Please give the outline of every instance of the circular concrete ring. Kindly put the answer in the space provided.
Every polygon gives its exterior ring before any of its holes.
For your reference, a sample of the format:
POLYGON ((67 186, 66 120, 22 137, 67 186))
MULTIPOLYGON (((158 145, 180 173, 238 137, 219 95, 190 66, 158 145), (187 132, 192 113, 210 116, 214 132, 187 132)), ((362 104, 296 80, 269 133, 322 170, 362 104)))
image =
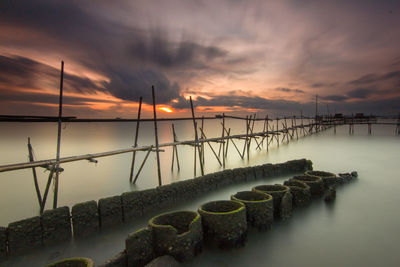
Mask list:
POLYGON ((284 185, 289 186, 291 192, 293 196, 293 204, 298 207, 305 206, 309 204, 311 200, 311 196, 310 187, 304 182, 297 180, 290 179, 290 180, 284 182, 284 185))
POLYGON ((244 204, 240 202, 231 200, 219 200, 206 203, 200 206, 198 210, 201 216, 205 240, 211 244, 209 245, 215 245, 221 248, 230 248, 244 245, 247 235, 247 231, 246 208, 244 204))
POLYGON ((241 191, 231 196, 231 199, 243 203, 246 207, 247 220, 248 224, 258 229, 263 230, 270 229, 273 221, 273 199, 271 195, 265 193, 253 191, 241 191))
POLYGON ((277 184, 275 185, 260 185, 253 188, 252 191, 256 191, 269 194, 271 195, 273 199, 274 209, 274 218, 280 218, 280 207, 282 199, 285 194, 285 193, 290 192, 290 188, 287 186, 277 184))
POLYGON ((94 263, 92 259, 88 258, 81 257, 79 258, 74 258, 64 259, 47 265, 44 267, 94 267, 94 263))
POLYGON ((303 175, 295 176, 290 180, 297 180, 305 183, 310 187, 310 191, 312 196, 320 196, 324 194, 324 184, 322 178, 315 176, 308 174, 310 175, 303 175))
POLYGON ((320 177, 323 181, 325 189, 332 185, 334 185, 343 184, 344 182, 344 178, 343 178, 339 176, 339 177, 332 173, 323 171, 307 171, 306 170, 305 175, 310 175, 320 177))
POLYGON ((179 261, 183 261, 191 259, 199 253, 202 248, 203 234, 200 214, 194 211, 176 211, 158 215, 149 220, 149 226, 152 231, 153 239, 153 244, 154 250, 157 256, 160 256, 168 254, 174 257, 179 261))

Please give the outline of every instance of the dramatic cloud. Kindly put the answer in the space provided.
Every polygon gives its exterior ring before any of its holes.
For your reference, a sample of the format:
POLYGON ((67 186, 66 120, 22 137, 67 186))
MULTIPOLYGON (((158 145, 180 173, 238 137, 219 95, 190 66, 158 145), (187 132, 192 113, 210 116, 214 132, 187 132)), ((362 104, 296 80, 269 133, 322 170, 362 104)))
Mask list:
POLYGON ((320 99, 329 101, 340 102, 348 99, 348 97, 343 95, 330 95, 326 96, 320 96, 320 99))
POLYGON ((387 73, 386 73, 382 75, 376 74, 368 74, 361 77, 355 80, 349 82, 349 84, 354 85, 362 85, 374 83, 387 80, 394 79, 400 80, 400 71, 395 71, 387 73))
POLYGON ((276 91, 284 92, 289 93, 306 93, 302 90, 298 89, 282 88, 275 88, 276 91))
POLYGON ((373 89, 363 88, 359 88, 352 90, 347 93, 347 95, 351 98, 364 99, 371 95, 374 91, 373 89))
MULTIPOLYGON (((115 102, 121 101, 136 102, 141 95, 146 103, 151 104, 151 85, 156 86, 157 103, 187 108, 183 101, 188 92, 193 95, 197 105, 205 107, 243 108, 243 112, 250 109, 267 110, 273 109, 290 112, 303 109, 311 111, 311 96, 320 95, 320 100, 328 103, 343 104, 350 102, 384 104, 387 99, 399 97, 400 83, 399 58, 400 28, 399 1, 347 1, 289 0, 275 1, 253 0, 244 1, 178 0, 161 1, 151 0, 80 1, 74 0, 22 0, 16 1, 4 0, 0 6, 0 88, 4 97, 0 113, 11 112, 19 97, 23 100, 30 98, 33 113, 38 103, 48 103, 58 86, 60 60, 66 61, 65 90, 82 95, 80 99, 68 99, 75 105, 86 105, 84 99, 96 94, 104 94, 113 97, 115 102)), ((389 112, 394 111, 387 106, 381 107, 389 112)), ((37 109, 37 114, 45 110, 37 109)), ((118 112, 124 112, 122 107, 118 112)))

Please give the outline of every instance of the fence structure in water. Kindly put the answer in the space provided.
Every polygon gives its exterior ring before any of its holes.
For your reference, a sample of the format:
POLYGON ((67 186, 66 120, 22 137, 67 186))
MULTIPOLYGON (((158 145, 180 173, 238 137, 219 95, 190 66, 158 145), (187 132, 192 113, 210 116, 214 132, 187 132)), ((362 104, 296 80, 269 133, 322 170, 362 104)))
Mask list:
MULTIPOLYGON (((31 168, 41 215, 43 213, 51 183, 54 182, 54 190, 53 209, 57 208, 58 188, 58 178, 63 169, 59 165, 65 163, 84 160, 91 162, 97 162, 97 158, 127 153, 132 153, 132 159, 129 179, 132 184, 136 182, 151 152, 157 154, 157 167, 158 185, 162 186, 162 175, 160 165, 159 153, 164 151, 163 147, 172 147, 172 154, 171 171, 175 166, 180 170, 180 163, 178 151, 178 146, 192 146, 194 153, 194 176, 196 176, 198 163, 201 175, 204 175, 205 158, 214 158, 224 170, 229 149, 236 151, 239 157, 249 159, 251 144, 255 144, 256 150, 269 149, 274 143, 278 146, 284 142, 288 143, 292 140, 322 131, 334 127, 335 134, 337 125, 349 125, 349 133, 354 135, 354 124, 368 124, 368 134, 372 134, 372 124, 388 124, 396 126, 395 134, 400 135, 400 118, 394 123, 379 122, 375 119, 370 117, 362 117, 340 118, 316 116, 312 118, 302 116, 298 117, 268 118, 270 117, 258 118, 254 115, 243 117, 228 116, 224 114, 213 117, 196 117, 192 100, 190 97, 191 118, 176 118, 170 120, 192 120, 195 140, 178 141, 173 122, 171 126, 172 130, 173 142, 159 144, 157 122, 166 119, 157 119, 155 89, 152 85, 153 119, 141 119, 142 96, 140 98, 137 119, 124 121, 136 121, 136 132, 133 146, 128 148, 104 152, 66 157, 61 157, 61 123, 65 122, 84 121, 71 117, 62 117, 63 72, 63 61, 61 65, 59 112, 58 117, 53 117, 54 121, 58 122, 57 146, 55 159, 41 160, 35 160, 33 156, 33 149, 28 137, 29 162, 11 164, 0 166, 0 172, 31 168), (143 146, 138 146, 138 135, 140 127, 140 121, 154 121, 154 134, 155 140, 154 144, 143 146), (221 136, 212 138, 208 138, 204 129, 204 122, 208 119, 221 120, 221 136), (246 121, 245 134, 233 134, 224 122, 226 118, 246 121), (48 178, 43 196, 38 185, 36 167, 44 168, 50 171, 48 178), (139 151, 147 152, 135 175, 136 154, 139 151), (256 132, 254 126, 256 121, 264 121, 262 131, 256 132), (209 157, 205 157, 207 145, 213 155, 209 157), (244 142, 242 147, 237 144, 239 140, 244 142), (214 149, 212 143, 217 144, 218 149, 214 149)), ((52 119, 46 116, 47 120, 52 119)))

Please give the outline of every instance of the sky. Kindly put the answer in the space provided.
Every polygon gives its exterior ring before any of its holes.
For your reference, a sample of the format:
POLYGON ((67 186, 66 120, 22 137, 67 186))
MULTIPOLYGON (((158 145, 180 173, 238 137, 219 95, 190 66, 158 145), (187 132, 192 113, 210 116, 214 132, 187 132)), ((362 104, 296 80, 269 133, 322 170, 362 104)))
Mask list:
POLYGON ((203 0, 68 0, 2 0, 0 4, 0 115, 27 115, 58 116, 58 105, 61 61, 65 61, 64 70, 63 115, 84 118, 135 118, 137 113, 139 97, 143 96, 143 115, 151 118, 152 108, 151 88, 154 84, 159 117, 190 117, 190 96, 193 100, 197 115, 233 114, 240 115, 255 113, 259 116, 315 115, 315 99, 318 94, 318 113, 323 114, 343 113, 347 114, 360 113, 382 115, 398 115, 400 111, 400 0, 338 0, 334 1, 314 0, 203 0))

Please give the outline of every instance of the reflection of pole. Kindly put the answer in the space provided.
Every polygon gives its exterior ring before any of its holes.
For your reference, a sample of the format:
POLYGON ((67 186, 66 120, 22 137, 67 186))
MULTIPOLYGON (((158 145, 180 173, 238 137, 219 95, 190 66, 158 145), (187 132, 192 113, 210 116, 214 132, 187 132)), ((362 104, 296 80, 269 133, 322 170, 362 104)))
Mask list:
MULTIPOLYGON (((139 102, 138 113, 136 127, 135 139, 134 143, 134 147, 137 147, 138 136, 139 130, 140 121, 141 111, 142 101, 142 97, 140 97, 139 102)), ((130 182, 132 182, 133 175, 135 162, 136 152, 137 151, 134 151, 132 156, 132 160, 130 174, 130 182)), ((135 179, 134 184, 136 181, 135 179)))
POLYGON ((60 150, 61 134, 62 114, 62 107, 63 87, 63 79, 64 63, 62 60, 61 65, 61 70, 60 85, 59 106, 58 126, 57 147, 56 163, 55 168, 55 185, 54 194, 53 205, 53 209, 57 208, 58 188, 59 173, 60 155, 60 150))
POLYGON ((161 175, 160 165, 159 152, 159 150, 158 134, 157 125, 156 109, 155 94, 154 89, 154 85, 152 85, 152 94, 153 110, 154 122, 155 138, 156 150, 157 164, 158 178, 159 186, 163 185, 162 184, 161 175))

